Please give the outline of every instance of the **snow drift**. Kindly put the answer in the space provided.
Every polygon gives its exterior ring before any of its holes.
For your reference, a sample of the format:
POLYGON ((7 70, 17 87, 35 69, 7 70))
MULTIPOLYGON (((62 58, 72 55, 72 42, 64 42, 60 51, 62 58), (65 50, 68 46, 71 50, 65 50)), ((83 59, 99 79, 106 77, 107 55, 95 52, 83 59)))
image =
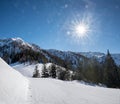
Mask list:
POLYGON ((12 68, 7 64, 0 58, 0 104, 26 104, 27 99, 28 85, 28 80, 21 74, 12 68))

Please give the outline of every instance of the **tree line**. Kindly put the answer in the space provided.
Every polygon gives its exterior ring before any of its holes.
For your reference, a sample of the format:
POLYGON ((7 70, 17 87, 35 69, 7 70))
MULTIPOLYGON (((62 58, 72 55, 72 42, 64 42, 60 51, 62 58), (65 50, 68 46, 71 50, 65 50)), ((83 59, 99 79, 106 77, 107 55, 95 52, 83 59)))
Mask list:
POLYGON ((116 88, 120 88, 120 66, 117 66, 112 57, 109 51, 108 50, 107 54, 105 58, 105 61, 101 63, 96 60, 96 58, 91 58, 89 59, 83 58, 83 60, 78 61, 78 66, 75 68, 71 67, 73 66, 71 61, 67 60, 67 58, 64 60, 61 59, 55 56, 50 54, 45 51, 44 53, 48 55, 50 59, 46 58, 46 56, 39 52, 37 52, 31 49, 24 49, 20 52, 16 53, 14 51, 10 54, 7 54, 5 51, 2 58, 9 64, 17 62, 25 63, 28 62, 31 64, 34 63, 44 63, 51 62, 55 64, 59 65, 65 68, 67 70, 60 70, 60 68, 53 65, 51 69, 49 70, 48 71, 44 65, 44 68, 42 77, 48 77, 57 78, 63 80, 80 80, 91 83, 100 84, 100 83, 105 85, 108 87, 116 88), (72 73, 69 72, 71 71, 72 73))
MULTIPOLYGON (((52 64, 50 68, 47 69, 45 65, 44 66, 42 70, 41 78, 42 76, 42 78, 46 78, 50 77, 55 78, 62 80, 73 80, 84 81, 89 83, 98 84, 103 84, 107 86, 107 87, 114 88, 120 88, 120 67, 117 66, 114 61, 109 52, 108 50, 104 63, 103 61, 103 63, 99 63, 95 58, 92 58, 91 60, 83 62, 81 62, 77 68, 78 69, 72 70, 68 68, 64 68, 57 66, 54 64, 52 64)), ((37 70, 36 69, 36 73, 38 73, 38 76, 36 77, 40 76, 37 70)), ((34 75, 33 76, 34 78, 34 75)))
POLYGON ((73 79, 76 80, 82 80, 86 82, 98 84, 103 84, 107 86, 107 87, 114 88, 120 88, 120 67, 117 66, 112 57, 109 51, 108 49, 108 51, 104 62, 101 63, 96 60, 97 59, 93 58, 86 63, 85 62, 81 63, 80 64, 77 70, 74 71, 74 75, 73 79))

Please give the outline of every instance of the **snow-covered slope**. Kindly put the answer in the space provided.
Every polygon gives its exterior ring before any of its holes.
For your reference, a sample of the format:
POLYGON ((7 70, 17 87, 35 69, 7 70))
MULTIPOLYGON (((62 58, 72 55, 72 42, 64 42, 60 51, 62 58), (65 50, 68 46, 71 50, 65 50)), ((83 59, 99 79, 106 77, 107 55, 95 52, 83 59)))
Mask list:
POLYGON ((16 65, 12 65, 12 67, 21 73, 25 76, 28 77, 32 77, 33 75, 33 71, 34 73, 35 66, 38 66, 38 69, 41 75, 41 72, 43 68, 43 64, 35 64, 31 65, 27 64, 29 65, 25 64, 27 65, 22 64, 18 64, 16 65))
POLYGON ((118 89, 107 89, 109 88, 96 87, 84 85, 77 82, 66 82, 58 80, 50 79, 45 78, 47 79, 42 78, 44 79, 29 79, 31 83, 30 88, 31 86, 31 93, 32 95, 31 104, 120 104, 120 90, 118 89))
POLYGON ((37 52, 40 51, 40 47, 34 44, 30 44, 24 41, 23 39, 19 38, 9 38, 5 39, 0 39, 0 51, 1 49, 0 53, 0 57, 3 57, 4 54, 11 55, 12 53, 16 54, 14 53, 19 53, 24 50, 27 49, 31 49, 37 52))
MULTIPOLYGON (((53 64, 53 63, 39 64, 34 64, 30 65, 29 63, 27 64, 12 64, 11 66, 15 69, 21 73, 25 76, 28 77, 32 77, 35 70, 36 65, 39 71, 40 75, 41 77, 42 75, 42 71, 44 67, 45 64, 45 67, 49 72, 51 68, 53 64)), ((66 69, 60 66, 54 64, 56 68, 56 70, 66 70, 66 69)), ((56 74, 58 72, 59 73, 61 72, 56 71, 56 74)), ((71 72, 72 72, 72 71, 71 70, 71 72)))
POLYGON ((20 52, 23 46, 24 48, 32 48, 32 45, 31 45, 20 38, 8 38, 8 39, 0 39, 0 47, 2 49, 2 51, 4 51, 4 52, 9 52, 9 54, 12 53, 14 51, 16 53, 20 52), (3 47, 4 47, 4 48, 3 47), (3 49, 2 48, 3 48, 3 49))
MULTIPOLYGON (((49 49, 51 50, 47 50, 50 54, 54 55, 64 60, 66 59, 70 59, 68 60, 72 63, 71 64, 77 65, 77 64, 80 60, 84 59, 84 57, 91 59, 91 58, 95 58, 98 60, 96 61, 103 62, 104 62, 106 55, 106 54, 99 52, 68 52, 70 51, 66 52, 57 50, 49 49)), ((113 58, 115 62, 119 67, 120 63, 120 54, 111 54, 111 55, 113 58)))
POLYGON ((56 56, 61 59, 65 61, 65 62, 69 62, 67 64, 69 63, 73 68, 77 68, 79 66, 80 62, 87 60, 89 59, 87 57, 82 55, 79 53, 68 51, 62 51, 51 49, 46 51, 49 52, 47 53, 54 55, 52 56, 56 56))
MULTIPOLYGON (((30 82, 29 90, 31 95, 28 95, 31 97, 28 99, 31 103, 32 104, 119 104, 120 102, 120 90, 118 89, 112 89, 95 86, 92 86, 86 85, 82 83, 75 81, 64 81, 48 78, 28 78, 30 82)), ((15 70, 18 70, 26 76, 27 75, 31 77, 33 71, 35 67, 35 65, 27 65, 19 64, 21 65, 16 65, 13 67, 17 69, 15 70), (26 73, 28 72, 29 74, 26 73)), ((36 64, 39 66, 38 68, 41 72, 42 64, 36 64)), ((48 67, 52 64, 49 63, 45 65, 48 67)))
POLYGON ((27 100, 28 86, 28 80, 21 74, 12 68, 8 65, 0 58, 0 104, 26 104, 27 100))
MULTIPOLYGON (((19 44, 19 46, 31 47, 32 48, 39 47, 37 45, 31 44, 30 44, 26 42, 22 39, 18 37, 16 38, 12 38, 0 39, 0 47, 5 46, 13 45, 16 46, 19 44)), ((12 48, 12 47, 11 46, 11 48, 12 48)))
MULTIPOLYGON (((0 58, 0 104, 119 104, 120 102, 120 89, 112 89, 94 86, 89 86, 76 81, 62 81, 54 79, 48 78, 26 78, 24 77, 18 72, 13 69, 8 65, 0 58), (29 79, 29 84, 28 82, 29 79)), ((26 70, 33 70, 35 66, 34 65, 26 66, 26 69, 25 69, 23 68, 23 64, 19 65, 16 67, 20 69, 18 70, 22 70, 22 67, 24 70, 20 72, 24 74, 24 72, 26 70)), ((51 66, 49 65, 51 64, 46 64, 47 67, 51 66)), ((41 68, 38 70, 41 70, 42 67, 38 67, 41 68)))
POLYGON ((106 55, 104 53, 96 52, 79 52, 80 54, 85 56, 89 58, 93 57, 100 58, 106 55))

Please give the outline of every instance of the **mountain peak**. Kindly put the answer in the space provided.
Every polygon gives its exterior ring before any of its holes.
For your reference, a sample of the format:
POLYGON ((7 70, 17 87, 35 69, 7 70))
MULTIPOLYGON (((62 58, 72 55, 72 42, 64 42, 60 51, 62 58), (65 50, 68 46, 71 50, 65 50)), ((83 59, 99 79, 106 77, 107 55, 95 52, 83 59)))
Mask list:
POLYGON ((14 37, 16 38, 10 38, 11 40, 16 41, 23 41, 23 39, 19 37, 14 37))
POLYGON ((27 46, 28 46, 32 48, 32 47, 29 43, 25 42, 22 38, 16 37, 14 38, 10 38, 0 39, 0 46, 4 46, 5 45, 9 46, 11 44, 16 44, 24 46, 22 45, 27 46))

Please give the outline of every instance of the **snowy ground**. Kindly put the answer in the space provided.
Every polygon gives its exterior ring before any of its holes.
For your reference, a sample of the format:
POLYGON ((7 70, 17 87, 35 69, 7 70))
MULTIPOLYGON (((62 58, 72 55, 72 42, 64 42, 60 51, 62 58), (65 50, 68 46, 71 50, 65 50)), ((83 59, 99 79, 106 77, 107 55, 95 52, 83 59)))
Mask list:
POLYGON ((28 98, 27 98, 29 90, 28 89, 29 82, 27 78, 25 78, 22 74, 17 71, 13 69, 8 65, 0 58, 0 104, 26 104, 28 98))
MULTIPOLYGON (((16 63, 18 64, 12 64, 11 66, 15 69, 21 73, 25 76, 28 77, 32 77, 33 75, 33 71, 34 73, 35 66, 38 66, 38 70, 39 70, 41 76, 42 67, 43 69, 43 64, 33 64, 31 65, 27 64, 23 65, 25 64, 20 64, 16 63)), ((46 68, 48 68, 51 64, 52 63, 49 63, 45 64, 46 68)))
POLYGON ((120 104, 120 90, 104 88, 89 86, 84 85, 77 82, 66 82, 58 80, 52 79, 34 79, 30 78, 31 85, 30 85, 32 96, 32 104, 120 104))
MULTIPOLYGON (((48 78, 31 78, 31 76, 35 67, 35 65, 28 66, 20 65, 15 65, 14 68, 15 68, 24 75, 27 77, 26 78, 19 73, 15 70, 10 67, 1 59, 0 60, 0 104, 120 104, 120 89, 112 89, 100 87, 91 86, 82 84, 78 82, 74 81, 70 82, 66 81, 62 81, 54 79, 48 78)), ((39 64, 39 68, 42 68, 41 64, 39 64)))

